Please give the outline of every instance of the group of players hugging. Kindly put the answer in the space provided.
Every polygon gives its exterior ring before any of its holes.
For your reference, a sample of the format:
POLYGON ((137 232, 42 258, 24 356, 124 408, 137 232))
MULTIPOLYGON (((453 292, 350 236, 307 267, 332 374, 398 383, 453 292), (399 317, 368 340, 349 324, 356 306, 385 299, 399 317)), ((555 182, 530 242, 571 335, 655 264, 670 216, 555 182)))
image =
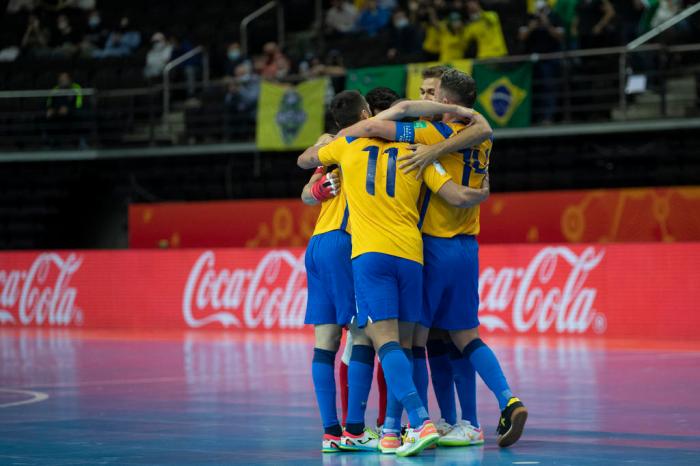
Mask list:
POLYGON ((312 378, 324 429, 322 452, 374 451, 401 456, 417 455, 426 448, 478 445, 485 443, 476 408, 476 376, 477 372, 496 397, 501 413, 497 429, 497 444, 505 448, 520 439, 528 413, 522 402, 513 395, 495 354, 479 337, 478 253, 479 207, 489 196, 488 165, 493 142, 492 129, 482 115, 472 109, 476 98, 476 83, 467 73, 440 66, 424 70, 420 101, 401 100, 388 88, 376 88, 364 96, 354 90, 338 93, 329 108, 340 130, 337 135, 324 135, 298 158, 300 168, 316 170, 301 194, 305 204, 321 204, 321 210, 305 256, 308 284, 308 301, 305 323, 314 325, 315 333, 312 378), (375 353, 379 360, 380 413, 377 431, 365 425, 365 410, 373 378, 375 353), (335 362, 344 327, 348 335, 339 378, 344 412, 341 428, 336 406, 335 362), (428 380, 432 383, 442 419, 433 424, 428 413, 428 380), (461 407, 461 419, 457 419, 455 390, 461 407), (408 426, 400 424, 404 409, 408 418, 408 426))

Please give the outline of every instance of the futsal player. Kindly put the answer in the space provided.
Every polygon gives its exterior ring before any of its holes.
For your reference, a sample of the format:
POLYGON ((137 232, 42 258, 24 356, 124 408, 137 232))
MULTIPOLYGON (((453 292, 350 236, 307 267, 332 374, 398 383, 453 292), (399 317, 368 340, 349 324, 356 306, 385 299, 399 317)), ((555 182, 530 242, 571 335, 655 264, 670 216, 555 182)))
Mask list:
MULTIPOLYGON (((401 446, 395 450, 398 456, 414 455, 436 442, 439 437, 415 388, 410 361, 414 325, 422 316, 422 240, 417 226, 418 218, 417 203, 422 183, 414 177, 396 170, 396 157, 407 153, 407 145, 375 139, 338 138, 326 146, 309 148, 297 159, 301 168, 312 168, 320 163, 327 166, 338 163, 343 173, 343 187, 352 216, 353 228, 353 271, 357 303, 357 322, 359 327, 365 327, 379 355, 390 392, 401 402, 408 412, 410 423, 401 446)), ((434 191, 454 205, 466 207, 475 204, 475 198, 483 197, 483 190, 456 185, 437 163, 423 172, 422 180, 434 191)), ((340 127, 346 127, 359 120, 368 118, 370 113, 365 99, 356 91, 345 91, 335 96, 330 109, 340 127)))
MULTIPOLYGON (((302 191, 302 200, 309 205, 321 204, 321 210, 305 255, 305 264, 307 273, 308 295, 305 323, 314 325, 315 344, 312 365, 312 377, 324 431, 322 442, 322 452, 339 452, 342 430, 338 420, 336 404, 335 359, 340 343, 343 327, 349 324, 355 310, 355 303, 351 261, 351 241, 348 232, 348 211, 345 196, 339 194, 339 171, 327 173, 325 168, 320 165, 302 191)), ((323 135, 316 144, 324 142, 329 136, 323 135)))
MULTIPOLYGON (((421 205, 421 225, 424 241, 425 265, 424 269, 426 320, 422 325, 448 330, 454 343, 464 359, 455 366, 457 376, 469 379, 475 369, 494 394, 501 410, 497 433, 498 446, 505 447, 516 442, 522 434, 528 413, 521 401, 513 395, 495 354, 480 338, 478 330, 478 246, 476 235, 479 231, 479 208, 457 209, 426 192, 421 205)), ((456 115, 445 114, 441 122, 418 121, 414 123, 386 122, 382 118, 401 118, 404 107, 411 106, 410 102, 404 102, 374 119, 347 129, 344 133, 353 136, 379 137, 413 143, 430 144, 443 143, 466 126, 456 115)), ((490 138, 472 148, 439 158, 452 178, 468 186, 480 186, 487 174, 492 142, 490 138)), ((476 97, 476 85, 471 77, 456 70, 448 70, 443 73, 436 96, 440 102, 472 107, 476 97)), ((475 388, 469 399, 462 400, 463 418, 440 442, 444 445, 463 445, 483 443, 483 434, 476 419, 475 388)), ((461 147, 455 137, 450 146, 451 151, 461 147)), ((465 386, 475 387, 471 380, 465 380, 465 386)))

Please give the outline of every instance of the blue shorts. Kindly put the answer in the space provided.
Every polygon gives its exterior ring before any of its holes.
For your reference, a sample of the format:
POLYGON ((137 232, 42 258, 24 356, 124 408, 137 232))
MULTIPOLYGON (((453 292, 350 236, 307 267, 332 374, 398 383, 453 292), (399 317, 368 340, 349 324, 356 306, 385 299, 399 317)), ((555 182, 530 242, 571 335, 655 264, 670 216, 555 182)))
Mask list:
POLYGON ((423 281, 424 285, 424 320, 420 323, 426 327, 450 330, 472 329, 479 326, 478 313, 479 302, 478 287, 479 266, 478 261, 478 242, 474 236, 466 235, 459 235, 452 238, 439 238, 423 234, 424 254, 423 281))
POLYGON ((355 302, 351 256, 351 235, 341 230, 336 230, 314 236, 310 239, 305 256, 305 262, 307 277, 308 296, 305 323, 314 325, 329 324, 348 325, 355 313, 356 306, 355 302))
POLYGON ((406 322, 417 322, 421 321, 422 305, 422 265, 414 261, 382 253, 365 253, 353 259, 352 264, 356 292, 357 308, 357 323, 360 328, 365 327, 368 321, 372 322, 390 319, 395 319, 406 322))

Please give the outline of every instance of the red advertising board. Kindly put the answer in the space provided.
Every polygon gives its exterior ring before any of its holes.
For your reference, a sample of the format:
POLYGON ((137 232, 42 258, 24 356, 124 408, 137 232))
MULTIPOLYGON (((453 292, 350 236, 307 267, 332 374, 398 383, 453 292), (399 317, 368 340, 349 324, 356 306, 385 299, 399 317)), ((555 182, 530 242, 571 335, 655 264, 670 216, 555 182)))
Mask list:
MULTIPOLYGON (((303 248, 288 249, 230 249, 29 252, 0 253, 0 326, 63 327, 150 330, 175 329, 212 329, 288 331, 305 329, 303 322, 307 295, 303 248)), ((700 339, 700 267, 700 243, 648 244, 617 245, 526 245, 482 246, 480 254, 480 317, 484 331, 502 334, 546 334, 600 336, 615 338, 700 339)))
MULTIPOLYGON (((674 242, 700 241, 700 187, 654 188, 494 194, 481 208, 481 243, 549 243, 674 242)), ((307 207, 297 199, 279 200, 228 201, 181 203, 136 204, 129 207, 129 243, 131 248, 182 247, 303 247, 312 233, 318 213, 318 207, 307 207)))

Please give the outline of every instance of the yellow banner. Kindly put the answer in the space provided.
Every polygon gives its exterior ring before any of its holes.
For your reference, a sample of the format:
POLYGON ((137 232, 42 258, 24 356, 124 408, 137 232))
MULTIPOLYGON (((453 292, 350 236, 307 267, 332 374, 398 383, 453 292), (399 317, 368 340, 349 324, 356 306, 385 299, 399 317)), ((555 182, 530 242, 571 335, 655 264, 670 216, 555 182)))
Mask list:
POLYGON ((295 86, 266 82, 262 82, 258 106, 256 140, 257 148, 263 150, 291 150, 304 149, 314 144, 324 129, 325 96, 328 84, 328 78, 322 78, 307 81, 295 86))

